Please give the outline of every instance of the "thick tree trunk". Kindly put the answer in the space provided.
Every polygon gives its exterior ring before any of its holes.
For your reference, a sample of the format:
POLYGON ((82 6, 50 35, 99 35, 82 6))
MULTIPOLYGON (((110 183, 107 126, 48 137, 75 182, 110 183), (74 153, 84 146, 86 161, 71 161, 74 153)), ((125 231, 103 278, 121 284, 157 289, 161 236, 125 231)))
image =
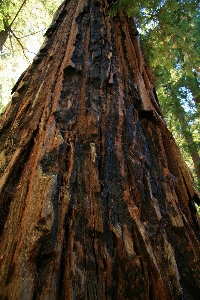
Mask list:
POLYGON ((143 299, 199 299, 200 277, 199 256, 199 225, 194 202, 200 202, 191 177, 171 134, 167 129, 162 117, 153 86, 149 78, 140 47, 139 40, 133 22, 121 15, 114 19, 108 17, 106 0, 67 0, 61 7, 52 25, 46 34, 47 40, 32 64, 16 85, 13 99, 2 117, 0 143, 1 154, 0 204, 1 208, 0 287, 1 299, 17 300, 38 299, 44 300, 49 299, 143 299))

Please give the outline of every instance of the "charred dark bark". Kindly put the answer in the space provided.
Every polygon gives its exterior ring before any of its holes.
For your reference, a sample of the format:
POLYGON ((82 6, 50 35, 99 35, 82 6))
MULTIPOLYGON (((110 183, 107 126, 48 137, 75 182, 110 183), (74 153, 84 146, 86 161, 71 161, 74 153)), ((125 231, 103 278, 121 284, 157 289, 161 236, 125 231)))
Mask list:
POLYGON ((108 6, 105 0, 74 0, 63 3, 47 35, 47 39, 33 63, 25 73, 16 87, 13 99, 1 119, 1 131, 0 142, 1 156, 0 203, 1 207, 0 288, 1 299, 15 300, 20 299, 120 299, 199 299, 200 276, 199 259, 199 225, 194 203, 199 201, 189 170, 183 160, 171 134, 166 128, 148 71, 145 65, 138 38, 133 23, 121 14, 114 20, 108 17, 107 10, 108 6))

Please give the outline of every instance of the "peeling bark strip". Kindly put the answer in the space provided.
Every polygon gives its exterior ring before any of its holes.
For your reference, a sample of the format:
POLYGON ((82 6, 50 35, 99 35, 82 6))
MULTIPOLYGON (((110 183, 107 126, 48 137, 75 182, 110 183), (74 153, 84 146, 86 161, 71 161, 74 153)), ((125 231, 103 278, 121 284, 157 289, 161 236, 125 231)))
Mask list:
POLYGON ((46 40, 33 63, 22 76, 16 86, 12 101, 1 118, 0 149, 0 185, 0 228, 1 236, 0 259, 0 295, 3 300, 52 299, 90 299, 120 300, 127 299, 156 300, 199 299, 200 275, 199 221, 194 204, 200 201, 194 186, 190 173, 183 160, 171 134, 166 128, 157 100, 154 87, 148 74, 134 24, 121 14, 116 19, 108 18, 108 6, 106 0, 68 0, 62 4, 46 34, 46 40))

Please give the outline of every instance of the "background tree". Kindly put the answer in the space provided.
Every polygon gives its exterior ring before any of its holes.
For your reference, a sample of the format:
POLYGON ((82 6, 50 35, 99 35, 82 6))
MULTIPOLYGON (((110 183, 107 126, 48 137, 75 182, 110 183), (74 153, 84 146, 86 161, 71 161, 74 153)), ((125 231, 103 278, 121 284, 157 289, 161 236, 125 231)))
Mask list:
POLYGON ((0 107, 4 107, 11 99, 11 90, 17 80, 21 74, 28 66, 33 59, 41 45, 43 40, 43 36, 51 21, 53 13, 54 13, 58 6, 63 1, 59 0, 54 0, 49 3, 45 1, 27 0, 26 1, 18 0, 8 1, 4 0, 0 2, 0 76, 1 80, 0 85, 0 107))
POLYGON ((200 203, 199 195, 195 189, 191 175, 183 160, 171 134, 166 127, 159 105, 150 73, 143 57, 136 28, 132 19, 128 18, 122 13, 113 18, 108 16, 109 7, 106 0, 67 0, 61 5, 47 33, 45 42, 31 65, 21 77, 14 88, 13 98, 1 118, 0 148, 1 166, 0 191, 1 234, 0 260, 0 291, 2 299, 160 299, 199 299, 200 273, 199 221, 193 201, 200 203))

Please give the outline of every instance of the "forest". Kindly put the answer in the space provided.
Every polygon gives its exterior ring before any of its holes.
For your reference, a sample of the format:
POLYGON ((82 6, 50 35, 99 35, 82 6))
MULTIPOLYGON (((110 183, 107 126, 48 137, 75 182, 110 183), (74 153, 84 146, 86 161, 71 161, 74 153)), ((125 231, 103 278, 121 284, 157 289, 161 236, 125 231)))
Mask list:
POLYGON ((166 0, 162 1, 104 0, 77 0, 53 1, 49 4, 42 0, 35 1, 0 1, 0 104, 1 110, 0 129, 0 296, 2 300, 30 299, 53 300, 65 299, 140 300, 198 300, 200 285, 200 222, 198 213, 200 202, 200 149, 199 122, 200 95, 199 86, 200 18, 198 1, 166 0))

